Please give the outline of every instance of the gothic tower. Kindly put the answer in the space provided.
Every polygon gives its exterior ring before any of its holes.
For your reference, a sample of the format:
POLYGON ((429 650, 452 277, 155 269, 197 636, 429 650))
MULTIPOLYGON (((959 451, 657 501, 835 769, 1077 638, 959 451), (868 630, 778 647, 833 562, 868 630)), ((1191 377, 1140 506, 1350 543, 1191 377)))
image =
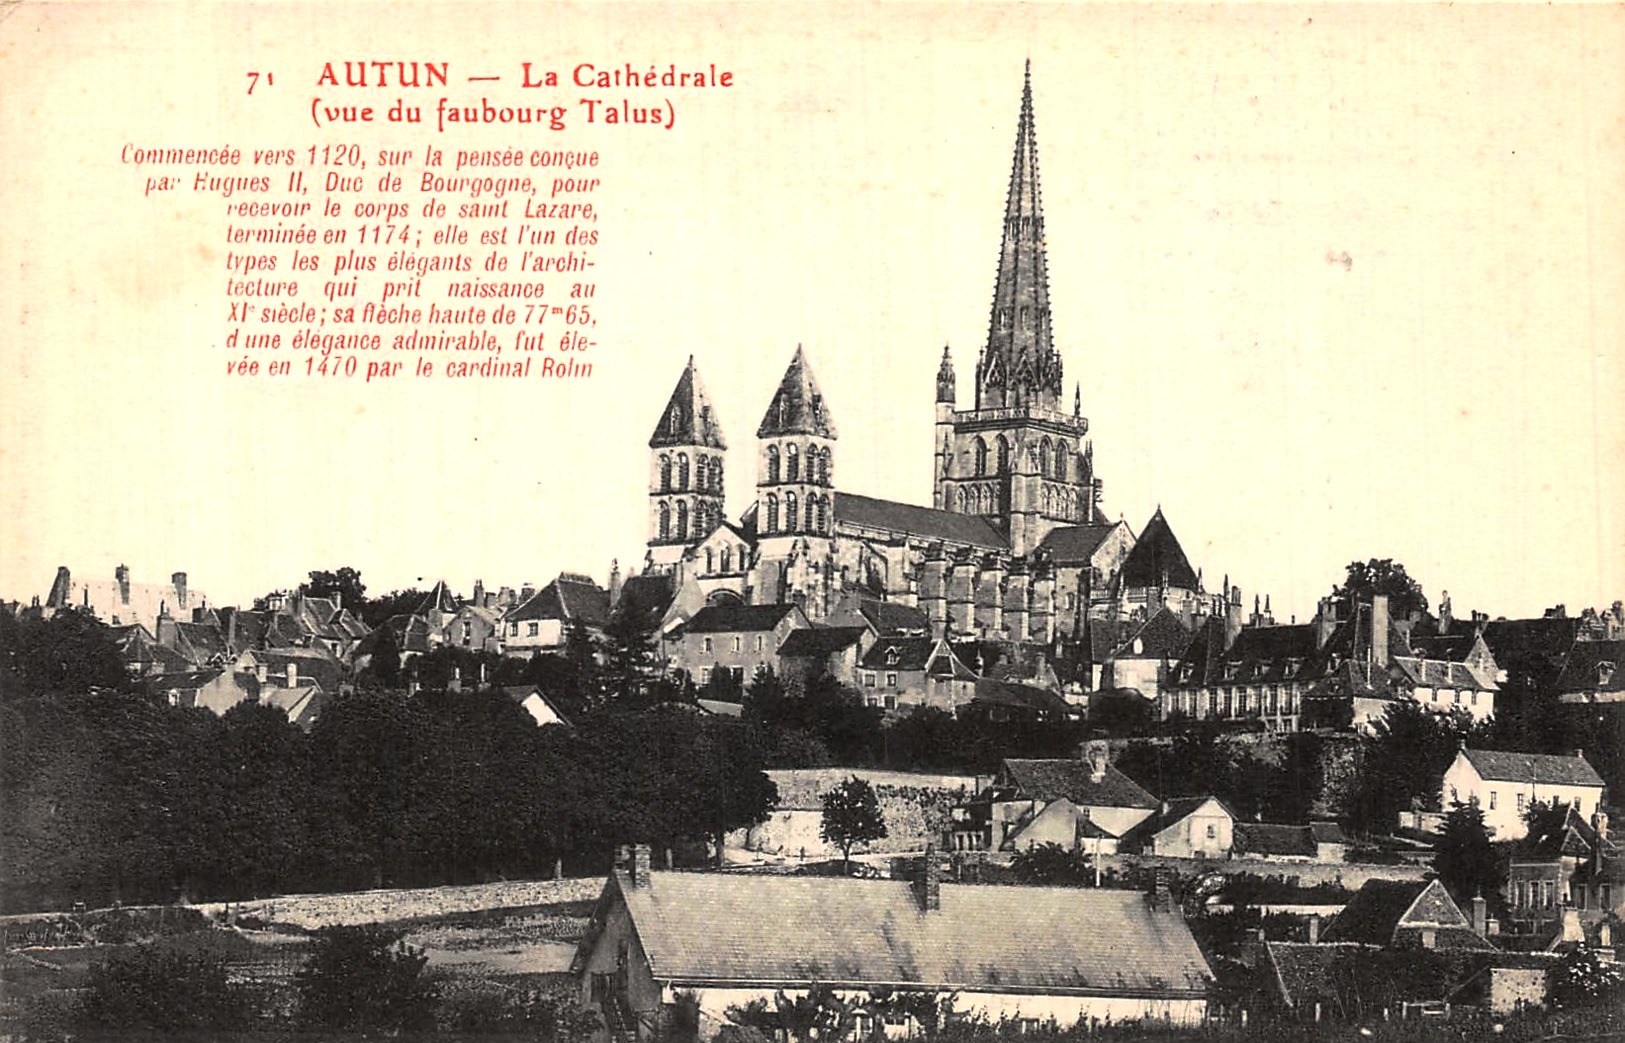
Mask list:
POLYGON ((672 568, 688 547, 700 542, 723 522, 724 514, 724 457, 726 446, 718 421, 691 356, 649 441, 650 451, 650 523, 647 560, 649 569, 663 572, 672 568))
POLYGON ((1099 521, 1098 491, 1079 397, 1069 415, 1063 408, 1062 362, 1053 342, 1029 64, 1024 83, 987 339, 975 367, 975 409, 953 412, 952 372, 946 356, 938 378, 937 477, 934 501, 942 509, 991 517, 1007 529, 1013 553, 1027 555, 1053 528, 1099 521))
POLYGON ((761 569, 753 599, 758 603, 796 602, 815 619, 824 616, 832 602, 834 509, 833 445, 838 435, 802 348, 799 344, 757 431, 758 442, 756 527, 761 569))

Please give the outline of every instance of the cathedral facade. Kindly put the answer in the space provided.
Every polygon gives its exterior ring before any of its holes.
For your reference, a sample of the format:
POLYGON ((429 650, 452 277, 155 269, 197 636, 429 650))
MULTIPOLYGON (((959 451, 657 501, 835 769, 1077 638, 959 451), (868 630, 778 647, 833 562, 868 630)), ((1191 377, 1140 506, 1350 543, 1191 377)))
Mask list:
POLYGON ((936 636, 1049 646, 1081 637, 1093 619, 1170 609, 1192 623, 1213 605, 1159 510, 1140 540, 1124 522, 1107 520, 1077 386, 1069 410, 1064 407, 1063 364, 1054 342, 1030 75, 1024 81, 988 332, 975 364, 972 408, 960 410, 952 354, 945 346, 935 382, 933 503, 928 507, 842 492, 836 486, 837 427, 804 350, 798 346, 755 432, 755 500, 735 521, 724 512, 723 462, 728 446, 695 362, 690 358, 650 439, 649 534, 645 571, 672 574, 676 594, 666 623, 674 625, 710 604, 795 604, 814 624, 835 619, 865 598, 899 602, 922 610, 936 636))

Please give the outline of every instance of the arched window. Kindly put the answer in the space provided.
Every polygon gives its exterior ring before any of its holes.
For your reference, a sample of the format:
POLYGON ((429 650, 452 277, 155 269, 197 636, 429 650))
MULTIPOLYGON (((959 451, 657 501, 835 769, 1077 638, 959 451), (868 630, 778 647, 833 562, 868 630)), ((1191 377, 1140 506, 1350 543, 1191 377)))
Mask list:
POLYGON ((721 572, 727 573, 732 571, 732 550, 731 546, 725 546, 721 549, 720 556, 721 572))
POLYGON ((1041 440, 1039 451, 1039 468, 1040 474, 1046 477, 1050 476, 1052 452, 1050 440, 1046 437, 1041 440))
POLYGON ((666 454, 662 454, 659 459, 659 487, 662 492, 670 491, 672 474, 672 462, 670 456, 666 454))
POLYGON ((1046 516, 1054 514, 1054 497, 1051 488, 1047 485, 1043 487, 1041 494, 1041 511, 1046 516))
POLYGON ((780 456, 778 447, 770 444, 767 448, 767 482, 776 484, 780 479, 780 456))
POLYGON ((799 480, 799 464, 798 447, 793 443, 786 446, 785 467, 786 481, 795 482, 799 480))
POLYGON ((959 513, 967 513, 967 498, 965 489, 962 487, 957 490, 956 496, 959 513))
POLYGON ((798 510, 798 500, 795 494, 791 492, 786 494, 785 501, 785 525, 786 531, 792 532, 796 530, 799 519, 798 510))
POLYGON ((659 506, 658 537, 662 541, 670 539, 671 533, 671 512, 670 505, 662 501, 659 506))
POLYGON ((712 491, 719 494, 723 492, 724 473, 722 457, 718 456, 712 458, 712 491))
POLYGON ((767 506, 766 531, 770 533, 774 532, 778 529, 779 509, 778 497, 770 493, 767 498, 767 506))
POLYGON ((814 496, 809 496, 806 505, 806 522, 805 527, 807 531, 817 532, 821 530, 817 523, 818 497, 814 496))
POLYGON ((829 496, 822 496, 818 498, 817 517, 817 531, 824 533, 829 533, 829 518, 828 514, 829 500, 829 496))
POLYGON ((712 548, 707 547, 706 550, 706 571, 708 574, 714 572, 714 561, 712 548))
POLYGON ((984 439, 978 435, 975 446, 975 475, 981 477, 987 475, 988 461, 988 446, 984 439))
POLYGON ((689 519, 689 509, 687 503, 680 500, 677 505, 676 522, 676 539, 685 541, 688 537, 689 519))
POLYGON ((687 491, 689 484, 689 460, 686 453, 680 453, 677 458, 677 491, 687 491))
POLYGON ((1008 474, 1010 470, 1010 445, 1005 436, 1001 434, 997 438, 997 452, 998 474, 1008 474))
POLYGON ((1056 479, 1063 482, 1068 481, 1068 458, 1070 454, 1068 449, 1064 443, 1059 443, 1056 448, 1055 459, 1055 475, 1056 479))

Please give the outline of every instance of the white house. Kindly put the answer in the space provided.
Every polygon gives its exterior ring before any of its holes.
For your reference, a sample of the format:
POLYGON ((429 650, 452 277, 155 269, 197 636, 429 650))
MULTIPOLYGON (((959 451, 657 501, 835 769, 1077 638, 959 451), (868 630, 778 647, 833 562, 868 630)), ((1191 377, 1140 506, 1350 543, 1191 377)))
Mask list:
POLYGON ((1587 819, 1595 812, 1603 797, 1604 781, 1578 750, 1572 756, 1462 749, 1444 774, 1440 806, 1447 810, 1456 804, 1477 800, 1493 840, 1519 839, 1526 834, 1524 813, 1532 801, 1573 805, 1587 819))
POLYGON ((701 1038, 710 1038, 727 1019, 728 1010, 763 998, 771 1007, 778 991, 794 997, 819 984, 862 1006, 881 990, 954 996, 956 1012, 1037 1027, 1052 1020, 1068 1028, 1082 1019, 1167 1021, 1176 1025, 1200 1025, 1207 1012, 1212 973, 1165 887, 1152 896, 1127 890, 949 884, 939 881, 937 859, 930 851, 915 881, 649 871, 648 848, 639 848, 629 867, 612 872, 572 964, 583 1004, 604 1016, 606 1034, 651 1039, 659 1034, 676 1003, 697 1001, 701 1038))

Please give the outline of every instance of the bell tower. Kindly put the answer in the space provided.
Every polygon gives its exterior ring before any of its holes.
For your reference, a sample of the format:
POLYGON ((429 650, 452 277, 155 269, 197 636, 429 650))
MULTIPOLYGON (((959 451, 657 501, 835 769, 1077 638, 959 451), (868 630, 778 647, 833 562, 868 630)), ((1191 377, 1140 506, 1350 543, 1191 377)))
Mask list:
POLYGON ((945 355, 938 383, 935 503, 941 509, 990 517, 1007 531, 1014 554, 1027 555, 1053 528, 1101 521, 1086 420, 1078 397, 1068 413, 1063 404, 1063 365, 1053 340, 1030 65, 1024 78, 987 338, 976 363, 974 409, 954 411, 951 364, 945 355))
POLYGON ((670 570, 690 546, 697 544, 724 522, 724 456, 727 447, 713 408, 691 355, 648 443, 650 448, 648 567, 659 572, 670 570))

